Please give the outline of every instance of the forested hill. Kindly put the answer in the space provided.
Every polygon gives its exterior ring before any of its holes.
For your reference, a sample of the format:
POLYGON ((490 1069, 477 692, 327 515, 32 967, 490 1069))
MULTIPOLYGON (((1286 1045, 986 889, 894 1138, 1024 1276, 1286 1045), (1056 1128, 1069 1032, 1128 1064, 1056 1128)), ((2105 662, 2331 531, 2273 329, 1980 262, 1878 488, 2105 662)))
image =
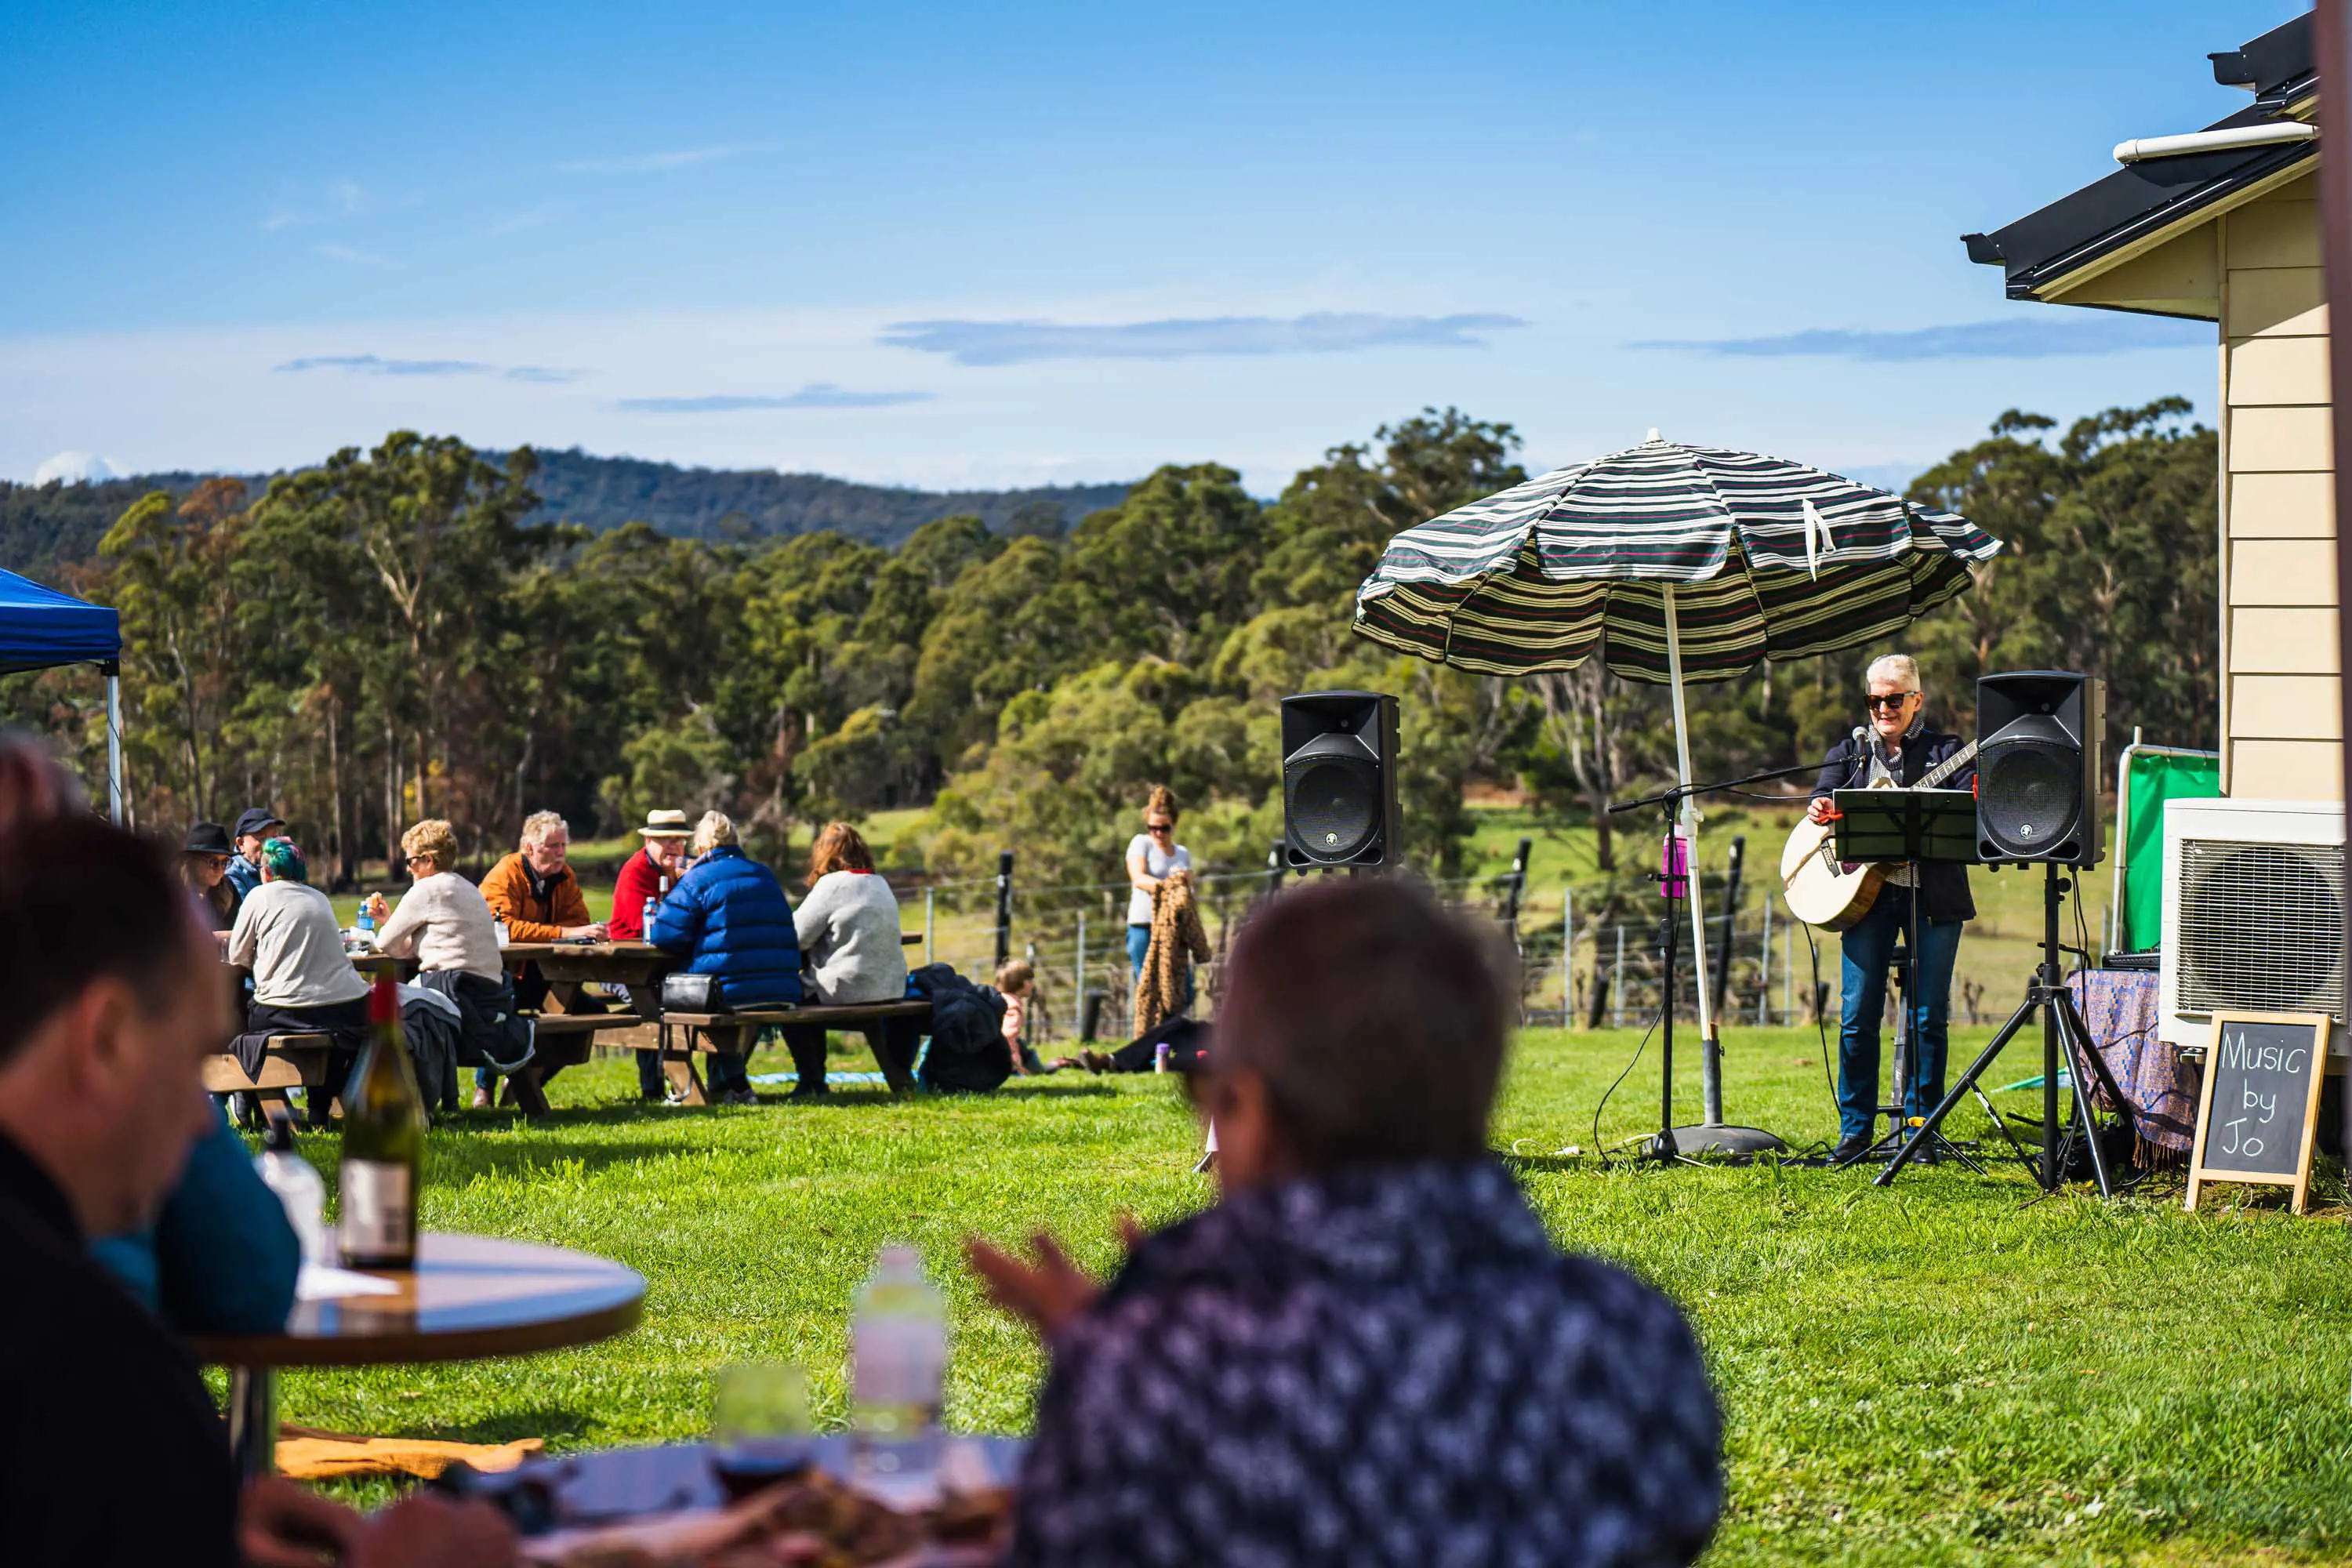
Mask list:
POLYGON ((533 521, 567 521, 601 530, 640 520, 672 536, 738 542, 832 530, 855 540, 896 546, 925 522, 947 516, 976 513, 1000 538, 1035 533, 1056 537, 1088 513, 1117 505, 1131 488, 1126 483, 996 490, 937 492, 862 484, 815 474, 689 468, 628 458, 600 458, 574 449, 541 452, 532 486, 545 503, 533 521))
MULTIPOLYGON (((672 536, 737 542, 831 530, 854 539, 895 547, 926 521, 953 514, 978 514, 1000 538, 1038 533, 1055 538, 1088 513, 1118 504, 1131 487, 1118 483, 1018 489, 940 492, 862 484, 819 475, 688 468, 635 458, 597 457, 574 449, 542 452, 533 487, 544 502, 531 521, 570 521, 601 531, 640 520, 672 536)), ((183 497, 209 475, 173 471, 79 484, 27 485, 0 480, 0 567, 54 583, 59 565, 90 559, 106 530, 140 497, 158 488, 183 497)), ((257 498, 268 476, 242 476, 257 498)))

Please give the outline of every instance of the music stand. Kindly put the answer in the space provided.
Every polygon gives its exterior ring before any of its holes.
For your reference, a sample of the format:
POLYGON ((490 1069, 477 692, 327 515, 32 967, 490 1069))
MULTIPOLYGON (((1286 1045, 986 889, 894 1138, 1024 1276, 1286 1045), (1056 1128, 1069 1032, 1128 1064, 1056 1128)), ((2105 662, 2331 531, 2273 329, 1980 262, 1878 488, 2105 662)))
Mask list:
MULTIPOLYGON (((1900 1008, 1895 1033, 1893 1103, 1887 1136, 1842 1163, 1850 1164, 1878 1157, 1891 1158, 1902 1150, 1910 1121, 1909 1100, 1919 1070, 1918 1006, 1921 903, 1919 868, 1926 863, 1974 864, 1977 860, 1976 797, 1968 790, 1883 787, 1842 789, 1832 792, 1834 854, 1844 863, 1906 862, 1911 873, 1903 967, 1898 982, 1900 1008)), ((1952 1156, 1981 1175, 1983 1167, 1932 1128, 1922 1128, 1929 1150, 1952 1156)))

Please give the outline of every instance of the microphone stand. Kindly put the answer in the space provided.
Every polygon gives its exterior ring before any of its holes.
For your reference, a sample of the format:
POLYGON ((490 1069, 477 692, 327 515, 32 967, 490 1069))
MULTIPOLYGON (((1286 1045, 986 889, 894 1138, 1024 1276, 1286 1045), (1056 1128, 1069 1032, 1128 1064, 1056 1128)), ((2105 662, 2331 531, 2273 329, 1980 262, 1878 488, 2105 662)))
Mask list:
MULTIPOLYGON (((1692 796, 1737 789, 1752 784, 1819 773, 1819 764, 1797 764, 1756 772, 1734 779, 1701 784, 1678 784, 1661 793, 1609 806, 1611 816, 1663 805, 1666 817, 1665 849, 1658 879, 1666 906, 1662 1016, 1662 1083, 1660 1131, 1644 1155, 1666 1163, 1688 1152, 1712 1152, 1745 1155, 1786 1149, 1783 1140, 1759 1129, 1705 1123, 1678 1130, 1674 1124, 1673 1058, 1678 941, 1677 899, 1695 895, 1696 868, 1689 866, 1675 826, 1685 801, 1692 796)), ((1704 1048, 1720 1058, 1720 1033, 1704 1042, 1704 1048)))

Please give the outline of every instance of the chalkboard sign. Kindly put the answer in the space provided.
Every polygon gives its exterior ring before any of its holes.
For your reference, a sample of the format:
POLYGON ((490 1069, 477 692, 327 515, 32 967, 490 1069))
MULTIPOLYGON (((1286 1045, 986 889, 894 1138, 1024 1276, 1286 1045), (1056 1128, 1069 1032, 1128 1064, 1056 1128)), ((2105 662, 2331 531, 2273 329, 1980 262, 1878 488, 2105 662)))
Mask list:
POLYGON ((2203 1184, 2217 1182, 2291 1185, 2295 1213, 2305 1208, 2315 1120, 2332 1021, 2326 1015, 2216 1013, 2204 1068, 2186 1204, 2193 1211, 2203 1184))

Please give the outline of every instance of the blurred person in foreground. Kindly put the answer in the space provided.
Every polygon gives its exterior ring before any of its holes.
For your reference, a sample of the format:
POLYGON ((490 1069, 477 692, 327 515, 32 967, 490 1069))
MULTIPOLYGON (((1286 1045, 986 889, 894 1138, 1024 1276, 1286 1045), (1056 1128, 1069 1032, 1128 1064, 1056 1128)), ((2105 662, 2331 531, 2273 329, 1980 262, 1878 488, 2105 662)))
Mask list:
POLYGON ((975 1240, 970 1258, 995 1300, 1038 1329, 1053 1358, 1019 1485, 1010 1564, 1446 1563, 1627 1567, 1689 1563, 1708 1542, 1722 1500, 1720 1415, 1691 1329, 1667 1299, 1612 1265, 1556 1250, 1540 1219, 1486 1144, 1513 1011, 1500 955, 1492 942, 1402 880, 1326 882, 1278 898, 1237 937, 1208 1072, 1192 1081, 1219 1137, 1221 1200, 1209 1210, 1149 1236, 1136 1235, 1114 1280, 1099 1288, 1042 1235, 1034 1266, 975 1240))
MULTIPOLYGON (((690 830, 683 810, 654 808, 637 831, 645 842, 641 850, 628 857, 617 874, 607 932, 614 942, 648 942, 651 911, 657 909, 682 873, 690 830)), ((666 1084, 658 1050, 642 1049, 635 1051, 640 1099, 657 1102, 665 1097, 666 1084)))
MULTIPOLYGON (((234 1333, 266 1333, 281 1329, 293 1304, 300 1248, 280 1203, 256 1173, 247 1146, 215 1108, 206 1117, 207 1134, 198 1140, 152 1223, 99 1237, 91 1243, 91 1254, 138 1300, 179 1331, 234 1333)), ((0 735, 0 831, 62 817, 89 820, 82 786, 37 742, 24 736, 0 735)))
POLYGON ((231 994, 214 939, 201 929, 159 853, 131 835, 79 815, 20 823, 0 834, 0 982, 12 1005, 0 1012, 0 1249, 9 1287, 0 1292, 0 1560, 14 1568, 122 1568, 167 1563, 199 1568, 283 1568, 337 1560, 350 1568, 455 1568, 513 1561, 512 1536, 486 1506, 404 1505, 373 1521, 282 1480, 257 1480, 241 1495, 220 1420, 189 1351, 89 1257, 86 1237, 149 1225, 196 1140, 217 1121, 200 1089, 199 1066, 227 1029, 231 994), (134 1476, 107 1455, 137 1455, 134 1476))
MULTIPOLYGON (((793 1005, 802 1002, 801 956, 793 909, 774 872, 740 848, 734 826, 726 815, 712 809, 698 819, 688 846, 694 862, 659 908, 648 939, 663 951, 685 959, 683 973, 715 975, 722 1005, 729 1011, 793 1005)), ((711 1100, 721 1104, 755 1104, 743 1052, 711 1052, 706 1077, 711 1100)))

